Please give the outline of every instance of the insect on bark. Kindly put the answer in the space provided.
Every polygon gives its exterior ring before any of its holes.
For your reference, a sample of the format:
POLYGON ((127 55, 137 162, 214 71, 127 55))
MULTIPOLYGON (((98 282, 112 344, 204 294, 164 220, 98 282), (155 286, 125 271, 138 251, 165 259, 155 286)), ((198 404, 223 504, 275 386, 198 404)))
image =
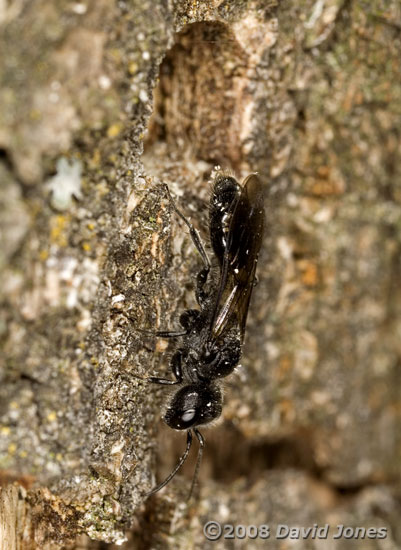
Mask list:
POLYGON ((192 493, 197 477, 205 441, 198 427, 211 423, 220 416, 222 409, 221 379, 231 374, 240 359, 249 304, 255 281, 256 267, 264 229, 263 191, 261 181, 256 174, 249 175, 241 186, 234 177, 218 173, 213 184, 209 210, 209 226, 211 246, 217 262, 218 270, 211 270, 212 266, 198 232, 177 207, 166 185, 167 192, 173 209, 188 227, 193 242, 203 261, 203 267, 197 275, 196 298, 199 308, 186 310, 180 316, 181 329, 176 331, 163 330, 153 333, 143 332, 164 338, 176 338, 182 341, 173 355, 170 365, 174 379, 151 377, 147 379, 152 383, 177 387, 166 409, 164 420, 168 426, 176 430, 187 430, 187 442, 185 450, 174 469, 165 480, 153 488, 147 495, 155 493, 167 485, 183 465, 189 453, 194 433, 199 443, 198 455, 189 497, 192 493))

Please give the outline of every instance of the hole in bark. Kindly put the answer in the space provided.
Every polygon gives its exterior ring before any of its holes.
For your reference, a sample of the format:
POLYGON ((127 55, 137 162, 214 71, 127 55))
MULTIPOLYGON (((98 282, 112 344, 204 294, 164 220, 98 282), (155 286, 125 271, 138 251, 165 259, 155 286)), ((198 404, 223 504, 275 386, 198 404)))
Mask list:
POLYGON ((276 441, 269 441, 265 439, 248 439, 232 425, 227 424, 224 429, 224 434, 216 433, 208 437, 209 451, 208 458, 213 457, 212 463, 207 464, 211 471, 211 477, 225 483, 231 483, 239 477, 246 477, 250 484, 257 482, 265 470, 295 468, 310 472, 319 477, 319 473, 313 457, 313 450, 311 438, 306 434, 295 434, 291 436, 281 438, 276 441))
POLYGON ((241 114, 243 110, 244 72, 246 68, 246 56, 235 40, 231 30, 224 24, 217 22, 203 22, 189 25, 185 30, 177 35, 176 43, 167 54, 160 67, 159 84, 154 93, 154 111, 149 123, 149 131, 145 149, 145 153, 156 144, 162 142, 166 144, 170 152, 177 152, 181 159, 185 150, 189 150, 193 156, 204 161, 234 168, 238 166, 241 159, 241 114))
POLYGON ((11 171, 13 170, 13 166, 11 158, 7 150, 5 149, 0 148, 0 162, 2 163, 11 171))
MULTIPOLYGON (((229 484, 241 477, 246 477, 251 485, 256 482, 266 470, 294 468, 309 472, 317 479, 321 478, 323 473, 314 460, 313 441, 311 434, 302 432, 272 441, 264 439, 248 439, 233 425, 227 422, 220 426, 202 430, 206 443, 200 474, 200 483, 206 483, 210 478, 225 484, 229 484)), ((159 439, 159 462, 158 480, 162 480, 169 474, 185 447, 185 434, 168 433, 166 429, 162 429, 159 439)), ((188 480, 188 490, 194 471, 197 452, 197 444, 194 440, 193 449, 181 472, 188 480)))

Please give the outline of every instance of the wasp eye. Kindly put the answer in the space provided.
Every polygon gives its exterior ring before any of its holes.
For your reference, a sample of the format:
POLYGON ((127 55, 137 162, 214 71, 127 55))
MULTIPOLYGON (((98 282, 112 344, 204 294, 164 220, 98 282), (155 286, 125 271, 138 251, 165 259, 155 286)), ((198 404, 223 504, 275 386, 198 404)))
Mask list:
POLYGON ((195 409, 191 408, 192 409, 188 409, 182 414, 181 418, 183 422, 190 422, 195 417, 195 413, 196 413, 195 409))

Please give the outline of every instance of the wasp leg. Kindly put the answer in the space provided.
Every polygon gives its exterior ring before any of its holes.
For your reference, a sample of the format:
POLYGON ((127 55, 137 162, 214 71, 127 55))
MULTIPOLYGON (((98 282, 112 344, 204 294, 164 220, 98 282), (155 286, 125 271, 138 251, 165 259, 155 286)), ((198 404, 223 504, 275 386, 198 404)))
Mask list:
POLYGON ((204 268, 198 273, 197 277, 197 281, 195 294, 197 302, 201 307, 205 302, 206 298, 208 297, 208 293, 204 291, 204 287, 207 281, 208 275, 210 270, 210 266, 204 268))
POLYGON ((188 309, 183 312, 180 316, 179 321, 180 323, 186 331, 188 335, 196 326, 200 316, 200 310, 188 309))
POLYGON ((186 448, 183 454, 180 458, 178 463, 174 469, 164 481, 152 489, 152 490, 145 494, 145 496, 149 496, 159 491, 166 486, 177 473, 180 469, 186 460, 188 456, 191 447, 192 441, 192 434, 191 430, 187 430, 187 443, 186 448))
POLYGON ((178 216, 182 219, 189 229, 190 235, 195 246, 202 258, 204 264, 204 268, 199 272, 197 279, 197 299, 199 295, 198 304, 202 300, 203 294, 203 287, 206 281, 211 268, 211 265, 205 249, 198 232, 192 224, 184 215, 179 209, 176 204, 173 198, 167 185, 165 185, 166 190, 171 204, 178 216))
POLYGON ((154 377, 151 377, 147 378, 147 382, 148 381, 155 384, 164 385, 177 385, 181 383, 182 382, 178 381, 162 378, 154 377))
POLYGON ((139 332, 146 335, 154 337, 167 338, 175 338, 187 335, 188 330, 179 330, 171 331, 169 330, 153 331, 137 327, 134 320, 127 315, 126 318, 133 326, 134 331, 139 332))
POLYGON ((148 379, 150 382, 162 385, 176 385, 181 384, 183 380, 182 371, 182 366, 181 362, 182 354, 181 350, 177 350, 174 354, 171 360, 170 364, 171 368, 176 380, 171 380, 163 378, 153 377, 149 377, 148 379))
POLYGON ((140 380, 144 382, 149 382, 162 385, 176 385, 181 383, 181 380, 176 380, 178 381, 161 378, 150 376, 152 377, 142 377, 138 375, 134 374, 132 374, 133 377, 140 380))
POLYGON ((187 331, 186 330, 172 331, 166 330, 156 331, 152 331, 144 329, 136 328, 135 330, 143 334, 150 336, 158 337, 163 338, 175 338, 187 335, 187 331))
POLYGON ((205 249, 198 232, 193 225, 184 215, 179 209, 176 204, 173 198, 167 185, 165 185, 166 190, 170 201, 173 208, 179 217, 182 219, 189 229, 190 235, 196 248, 200 254, 204 263, 206 269, 210 270, 210 262, 206 253, 205 249))

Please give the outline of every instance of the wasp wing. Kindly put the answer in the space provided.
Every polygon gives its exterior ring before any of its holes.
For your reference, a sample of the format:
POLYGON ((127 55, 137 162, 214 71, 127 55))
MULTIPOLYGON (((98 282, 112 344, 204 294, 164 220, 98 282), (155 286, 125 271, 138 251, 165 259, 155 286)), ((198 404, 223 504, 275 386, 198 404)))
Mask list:
POLYGON ((243 340, 249 303, 254 284, 255 274, 258 256, 262 240, 264 225, 264 214, 262 184, 257 174, 252 174, 245 179, 243 187, 235 205, 229 227, 218 286, 216 302, 212 317, 210 330, 212 339, 216 340, 235 317, 243 340))

